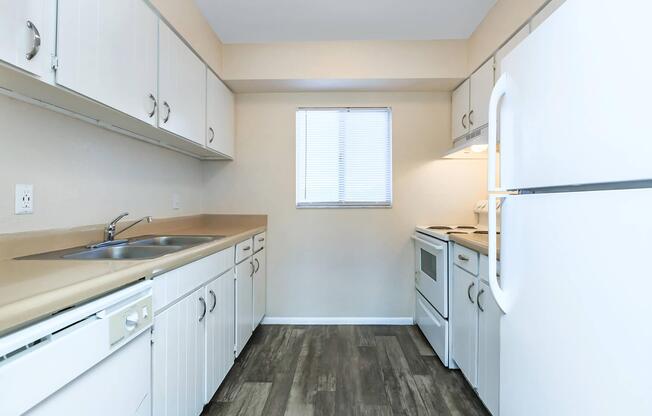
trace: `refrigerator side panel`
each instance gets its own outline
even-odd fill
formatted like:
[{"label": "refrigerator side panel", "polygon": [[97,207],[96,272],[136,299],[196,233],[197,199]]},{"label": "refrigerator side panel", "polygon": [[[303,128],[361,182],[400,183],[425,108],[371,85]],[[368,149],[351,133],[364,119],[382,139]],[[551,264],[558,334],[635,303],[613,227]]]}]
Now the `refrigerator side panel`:
[{"label": "refrigerator side panel", "polygon": [[652,14],[652,2],[633,0],[618,1],[568,0],[503,60],[502,68],[508,81],[506,95],[499,109],[500,120],[502,187],[508,189],[523,189],[652,179],[652,134],[649,123],[649,103],[652,92],[650,77],[652,54],[648,53],[652,30],[649,18]]},{"label": "refrigerator side panel", "polygon": [[500,400],[501,416],[630,415],[652,414],[652,330],[650,324],[652,313],[652,272],[650,268],[652,225],[651,215],[652,189],[626,190],[509,196],[503,203],[501,237],[501,286],[508,299],[506,313],[501,319],[500,376]]}]

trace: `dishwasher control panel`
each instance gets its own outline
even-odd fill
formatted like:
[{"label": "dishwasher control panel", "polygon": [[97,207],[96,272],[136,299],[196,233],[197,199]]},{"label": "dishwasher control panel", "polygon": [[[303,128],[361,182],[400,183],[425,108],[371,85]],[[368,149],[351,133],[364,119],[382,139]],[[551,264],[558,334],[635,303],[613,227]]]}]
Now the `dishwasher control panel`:
[{"label": "dishwasher control panel", "polygon": [[140,333],[142,329],[150,326],[152,322],[152,299],[150,295],[127,305],[112,313],[109,318],[109,338],[111,346],[124,341]]}]

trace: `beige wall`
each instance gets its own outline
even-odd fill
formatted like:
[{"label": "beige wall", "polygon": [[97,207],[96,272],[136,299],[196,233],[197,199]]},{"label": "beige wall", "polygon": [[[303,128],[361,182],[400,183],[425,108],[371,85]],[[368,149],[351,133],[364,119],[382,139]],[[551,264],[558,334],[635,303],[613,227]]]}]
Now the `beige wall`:
[{"label": "beige wall", "polygon": [[498,0],[497,2],[468,40],[468,73],[474,70],[484,61],[540,8],[548,0]]},{"label": "beige wall", "polygon": [[[123,211],[130,211],[133,217],[148,215],[164,217],[201,213],[202,177],[200,161],[171,151],[126,137],[51,111],[5,97],[0,95],[0,139],[2,146],[0,153],[0,234],[45,229],[62,228],[104,223]],[[14,185],[24,183],[34,185],[34,215],[14,215]],[[172,196],[175,192],[181,196],[182,210],[172,210]]]},{"label": "beige wall", "polygon": [[418,78],[457,78],[466,76],[467,60],[466,41],[407,41],[309,42],[254,44],[224,44],[224,78],[228,80],[249,79],[402,79]]},{"label": "beige wall", "polygon": [[[410,238],[416,223],[471,223],[473,204],[485,195],[485,161],[438,160],[438,156],[450,147],[450,95],[446,93],[288,93],[282,94],[239,94],[236,101],[237,121],[236,161],[232,162],[204,162],[205,192],[205,211],[224,213],[268,213],[268,316],[283,317],[411,317],[413,312],[413,247]],[[295,209],[295,109],[299,106],[392,106],[393,113],[393,209]]]},{"label": "beige wall", "polygon": [[152,4],[159,12],[175,29],[195,50],[202,58],[218,75],[222,76],[222,47],[222,43],[196,4],[193,0],[149,0]]}]

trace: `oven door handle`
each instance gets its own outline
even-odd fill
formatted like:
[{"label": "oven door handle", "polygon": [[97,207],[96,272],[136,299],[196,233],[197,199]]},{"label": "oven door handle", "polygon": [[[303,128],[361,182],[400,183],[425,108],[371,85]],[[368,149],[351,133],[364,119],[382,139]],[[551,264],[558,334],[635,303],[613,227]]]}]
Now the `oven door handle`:
[{"label": "oven door handle", "polygon": [[413,235],[411,238],[416,242],[424,245],[437,251],[443,251],[445,247],[437,245],[436,245],[429,242],[418,237]]}]

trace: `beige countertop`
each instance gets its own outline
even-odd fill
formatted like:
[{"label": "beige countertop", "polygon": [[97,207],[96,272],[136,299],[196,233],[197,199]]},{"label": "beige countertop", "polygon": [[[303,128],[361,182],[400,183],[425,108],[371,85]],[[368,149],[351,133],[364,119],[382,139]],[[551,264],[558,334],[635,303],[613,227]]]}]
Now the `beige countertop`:
[{"label": "beige countertop", "polygon": [[179,235],[222,235],[226,238],[199,245],[154,259],[133,261],[129,260],[14,260],[15,257],[79,246],[102,240],[103,226],[99,225],[75,229],[0,235],[0,335],[70,307],[84,302],[139,280],[148,279],[234,245],[266,229],[268,217],[259,215],[201,215],[189,217],[156,220],[150,224],[139,224],[120,237],[126,238],[144,235],[162,234]]},{"label": "beige countertop", "polygon": [[[456,243],[478,252],[485,255],[488,255],[488,236],[485,234],[450,234],[450,239]],[[497,241],[498,247],[500,247],[500,236],[498,236]],[[498,259],[500,258],[500,250],[499,248],[497,253]]]}]

